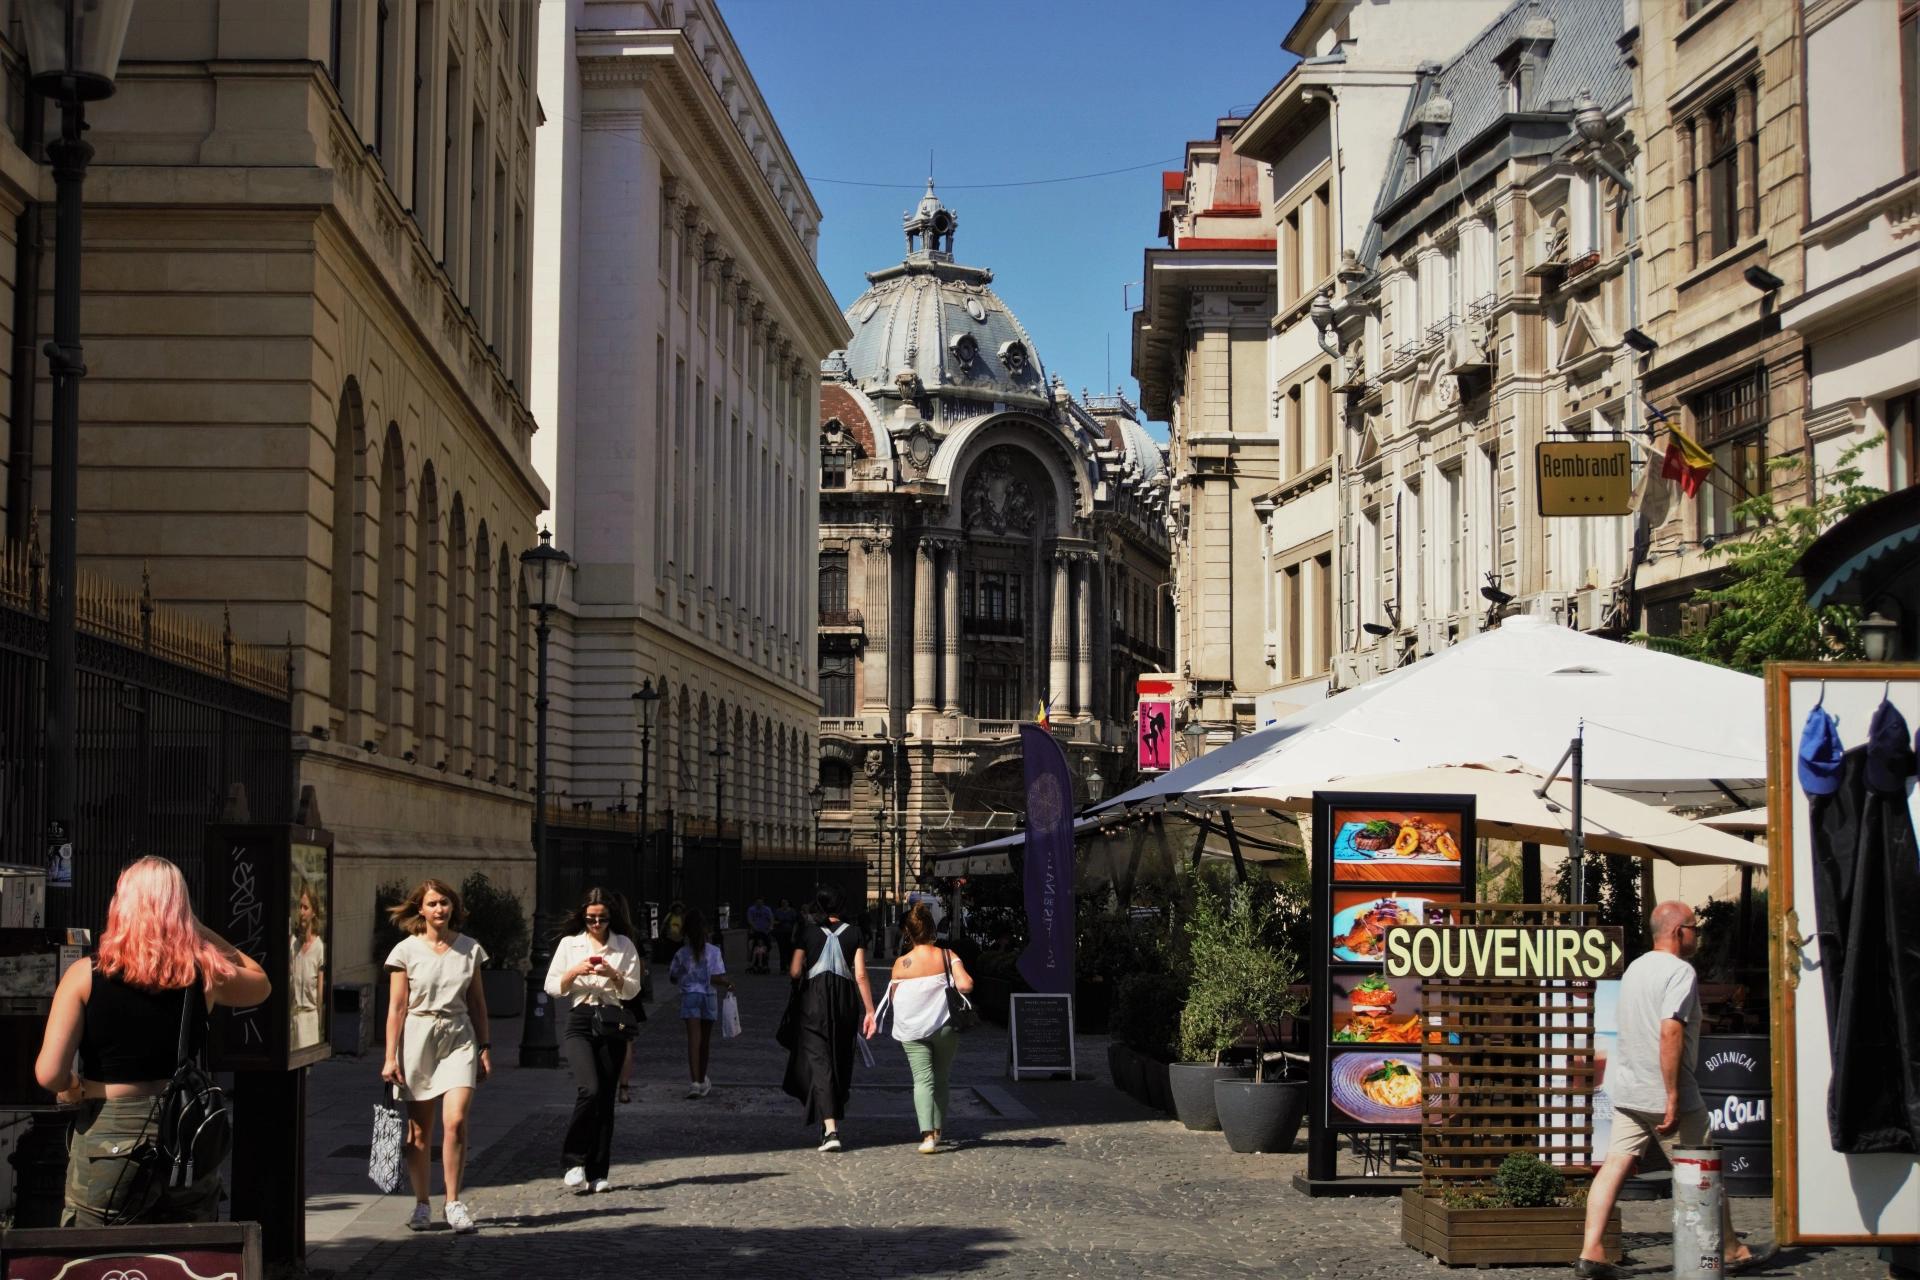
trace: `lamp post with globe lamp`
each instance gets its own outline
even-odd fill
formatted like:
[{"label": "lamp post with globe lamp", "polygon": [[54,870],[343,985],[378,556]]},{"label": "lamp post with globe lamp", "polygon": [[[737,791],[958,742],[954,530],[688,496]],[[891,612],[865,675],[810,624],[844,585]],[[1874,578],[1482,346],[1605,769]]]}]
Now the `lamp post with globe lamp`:
[{"label": "lamp post with globe lamp", "polygon": [[541,530],[540,544],[520,555],[524,594],[536,611],[537,665],[536,698],[536,764],[534,825],[535,887],[532,954],[527,975],[527,995],[519,1057],[520,1067],[556,1068],[559,1050],[553,1012],[543,983],[554,951],[548,914],[552,911],[551,865],[547,847],[548,657],[551,615],[559,602],[563,579],[572,562],[567,554],[551,545],[551,531]]}]

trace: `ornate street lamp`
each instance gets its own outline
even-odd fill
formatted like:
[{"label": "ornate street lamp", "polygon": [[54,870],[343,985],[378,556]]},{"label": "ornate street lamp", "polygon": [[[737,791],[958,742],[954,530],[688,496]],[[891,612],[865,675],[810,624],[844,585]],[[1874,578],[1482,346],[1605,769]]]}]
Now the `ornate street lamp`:
[{"label": "ornate street lamp", "polygon": [[85,374],[80,332],[83,183],[94,150],[85,140],[84,103],[111,97],[134,0],[25,0],[18,10],[25,29],[31,88],[61,108],[61,133],[47,148],[57,191],[54,317],[54,338],[44,347],[53,384],[51,435],[51,515],[46,708],[47,791],[46,840],[51,883],[70,885],[77,804],[77,673],[75,652],[77,548],[79,381]]},{"label": "ornate street lamp", "polygon": [[532,955],[527,976],[526,1014],[523,1022],[519,1061],[521,1067],[556,1068],[559,1054],[553,1011],[543,984],[552,957],[553,941],[547,916],[553,908],[546,824],[548,737],[548,651],[551,613],[558,606],[564,575],[573,562],[567,554],[551,545],[551,531],[540,531],[540,544],[520,555],[523,593],[536,611],[537,660],[535,813],[534,818],[535,884]]},{"label": "ornate street lamp", "polygon": [[640,690],[631,695],[642,735],[639,807],[635,844],[635,865],[634,886],[636,893],[645,894],[645,862],[647,827],[649,812],[651,737],[656,711],[661,696],[647,677]]}]

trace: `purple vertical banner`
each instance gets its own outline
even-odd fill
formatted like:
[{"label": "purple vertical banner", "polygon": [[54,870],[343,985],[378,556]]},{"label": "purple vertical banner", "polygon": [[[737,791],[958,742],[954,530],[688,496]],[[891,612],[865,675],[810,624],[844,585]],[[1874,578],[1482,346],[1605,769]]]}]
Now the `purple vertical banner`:
[{"label": "purple vertical banner", "polygon": [[1049,731],[1036,723],[1020,725],[1025,779],[1027,822],[1024,856],[1024,894],[1028,923],[1028,942],[1018,962],[1018,970],[1036,993],[1071,994],[1074,988],[1074,818],[1071,776],[1064,751]]}]

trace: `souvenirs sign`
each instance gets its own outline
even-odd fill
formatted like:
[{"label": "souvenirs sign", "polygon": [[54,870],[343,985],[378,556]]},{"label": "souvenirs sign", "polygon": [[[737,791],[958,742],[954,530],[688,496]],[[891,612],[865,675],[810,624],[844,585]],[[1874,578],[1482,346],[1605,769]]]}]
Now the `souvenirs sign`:
[{"label": "souvenirs sign", "polygon": [[1536,471],[1539,514],[1544,517],[1618,516],[1631,514],[1632,504],[1630,445],[1625,439],[1590,442],[1540,442],[1536,447]]},{"label": "souvenirs sign", "polygon": [[1548,927],[1416,925],[1387,928],[1383,936],[1384,972],[1391,978],[1434,978],[1515,981],[1560,980],[1596,980],[1619,976],[1624,966],[1623,929],[1615,927],[1561,925]]}]

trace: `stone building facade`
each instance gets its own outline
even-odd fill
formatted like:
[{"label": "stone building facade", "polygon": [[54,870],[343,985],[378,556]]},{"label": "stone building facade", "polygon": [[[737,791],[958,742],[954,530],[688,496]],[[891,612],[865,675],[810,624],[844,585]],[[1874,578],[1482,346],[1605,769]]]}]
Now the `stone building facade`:
[{"label": "stone building facade", "polygon": [[[1141,306],[1133,321],[1133,369],[1148,418],[1169,423],[1173,528],[1172,597],[1176,627],[1172,667],[1186,705],[1184,725],[1203,727],[1211,740],[1227,741],[1255,725],[1254,697],[1273,683],[1273,631],[1266,611],[1248,607],[1266,593],[1265,531],[1256,506],[1280,476],[1283,442],[1275,423],[1280,405],[1271,401],[1270,323],[1276,307],[1273,170],[1236,152],[1237,119],[1220,119],[1211,138],[1187,143],[1184,169],[1163,173],[1159,231],[1167,246],[1146,251]],[[1308,243],[1324,242],[1327,228],[1310,221],[1304,233]],[[1305,212],[1325,218],[1325,204]],[[1297,215],[1288,230],[1301,234]]]},{"label": "stone building facade", "polygon": [[[1628,123],[1644,148],[1645,332],[1659,345],[1641,375],[1646,399],[1713,454],[1716,469],[1692,500],[1669,484],[1651,484],[1640,512],[1647,550],[1636,575],[1633,623],[1654,636],[1674,634],[1700,620],[1694,591],[1717,580],[1713,546],[1743,531],[1738,502],[1769,490],[1782,502],[1803,501],[1812,492],[1805,417],[1808,371],[1802,332],[1782,322],[1782,310],[1805,286],[1808,135],[1802,104],[1802,4],[1745,4],[1724,0],[1643,0],[1635,42],[1634,106]],[[1796,456],[1803,464],[1775,471],[1768,463]]]},{"label": "stone building facade", "polygon": [[[819,363],[849,332],[814,262],[821,214],[716,6],[703,0],[651,3],[545,0],[537,256],[544,284],[536,304],[534,402],[543,421],[557,426],[555,539],[577,562],[555,638],[554,770],[570,805],[637,810],[645,780],[648,831],[711,834],[716,813],[748,857],[807,857],[819,708],[813,637]],[[660,697],[646,762],[633,699],[644,682]]]},{"label": "stone building facade", "polygon": [[[378,881],[483,870],[526,895],[531,892],[528,627],[516,570],[548,495],[532,466],[527,313],[536,36],[530,8],[469,0],[181,0],[135,8],[116,96],[87,110],[97,156],[87,181],[82,326],[89,372],[81,391],[79,556],[83,567],[137,591],[145,566],[157,600],[215,621],[228,605],[239,638],[291,647],[298,781],[312,785],[337,840],[336,915],[341,979],[365,977],[369,960],[352,933],[370,921]],[[0,222],[11,235],[22,201],[37,201],[44,246],[38,328],[50,332],[52,177],[19,135],[0,144]],[[47,420],[11,414],[10,443],[32,460],[27,504],[47,510]]]},{"label": "stone building facade", "polygon": [[992,272],[960,264],[952,253],[957,219],[930,188],[905,225],[909,251],[901,264],[868,274],[870,288],[848,309],[851,343],[827,359],[821,395],[818,646],[821,675],[820,768],[824,830],[875,863],[870,882],[885,892],[916,879],[921,858],[1011,830],[1024,804],[1017,728],[1046,702],[1079,780],[1113,795],[1130,777],[1135,674],[1160,669],[1167,658],[1161,591],[1168,567],[1164,462],[1160,450],[1121,397],[1074,398],[1045,371],[1032,338],[991,287]]},{"label": "stone building facade", "polygon": [[1616,126],[1626,110],[1632,80],[1620,52],[1621,14],[1616,6],[1524,0],[1509,8],[1440,70],[1422,74],[1403,116],[1368,233],[1337,313],[1347,425],[1340,481],[1341,543],[1348,549],[1335,684],[1344,688],[1465,639],[1495,617],[1483,588],[1512,599],[1505,608],[1542,614],[1585,630],[1619,631],[1629,563],[1627,517],[1544,519],[1538,515],[1533,459],[1542,440],[1618,437],[1638,426],[1633,354],[1623,335],[1635,322],[1629,192],[1611,176],[1632,167],[1631,139],[1598,147],[1581,139],[1572,117],[1589,95]]}]

